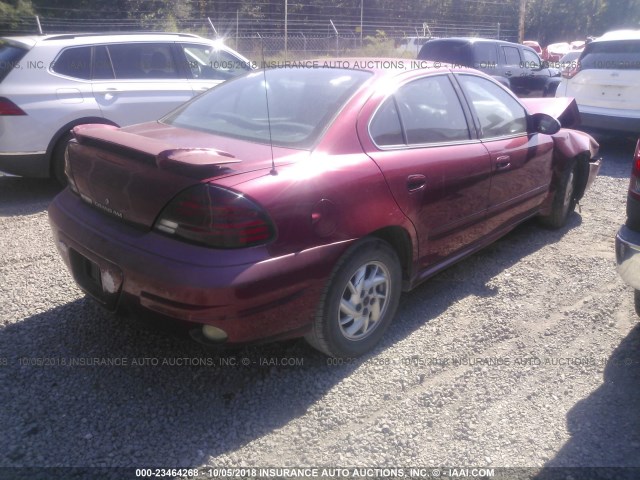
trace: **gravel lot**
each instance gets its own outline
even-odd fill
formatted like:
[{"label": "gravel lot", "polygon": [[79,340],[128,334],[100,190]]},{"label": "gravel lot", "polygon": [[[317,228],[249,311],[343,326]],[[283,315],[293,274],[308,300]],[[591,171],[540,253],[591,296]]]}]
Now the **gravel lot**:
[{"label": "gravel lot", "polygon": [[[299,340],[221,353],[179,338],[140,329],[132,322],[104,312],[81,294],[64,267],[50,238],[46,207],[57,190],[46,182],[0,176],[0,466],[174,467],[225,466],[323,466],[340,467],[379,466],[560,467],[565,466],[640,467],[640,324],[633,310],[631,289],[623,284],[615,272],[614,235],[623,220],[633,144],[610,141],[601,148],[605,161],[600,176],[567,227],[559,231],[546,231],[533,222],[526,223],[495,244],[436,277],[402,299],[399,313],[384,342],[373,354],[353,362],[335,365]],[[16,471],[0,470],[9,479]]]}]

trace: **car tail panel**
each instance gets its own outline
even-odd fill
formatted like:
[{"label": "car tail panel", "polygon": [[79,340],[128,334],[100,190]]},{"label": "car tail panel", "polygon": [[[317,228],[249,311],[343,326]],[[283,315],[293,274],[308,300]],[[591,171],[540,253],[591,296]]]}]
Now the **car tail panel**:
[{"label": "car tail panel", "polygon": [[637,92],[638,84],[638,73],[630,70],[608,70],[590,69],[588,70],[580,70],[567,85],[566,96],[578,98],[580,105],[607,108],[615,108],[625,110],[640,110],[640,97]]}]

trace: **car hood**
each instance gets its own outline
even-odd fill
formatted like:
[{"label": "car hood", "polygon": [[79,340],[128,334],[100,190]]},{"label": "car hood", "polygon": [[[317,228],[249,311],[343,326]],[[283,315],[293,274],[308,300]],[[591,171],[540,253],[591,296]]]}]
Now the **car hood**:
[{"label": "car hood", "polygon": [[543,113],[551,116],[559,121],[563,128],[571,128],[580,124],[580,114],[575,99],[568,97],[558,97],[556,98],[524,98],[520,99],[527,109],[532,114],[539,113]]}]

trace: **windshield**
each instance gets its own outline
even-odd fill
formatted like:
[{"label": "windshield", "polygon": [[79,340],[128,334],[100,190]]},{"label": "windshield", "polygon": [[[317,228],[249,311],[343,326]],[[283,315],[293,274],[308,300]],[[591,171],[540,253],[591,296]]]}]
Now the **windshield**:
[{"label": "windshield", "polygon": [[371,72],[329,68],[280,68],[266,71],[266,88],[264,71],[257,71],[219,85],[169,114],[161,121],[171,125],[262,143],[269,143],[271,137],[273,144],[278,146],[310,149],[344,104],[370,76]]}]

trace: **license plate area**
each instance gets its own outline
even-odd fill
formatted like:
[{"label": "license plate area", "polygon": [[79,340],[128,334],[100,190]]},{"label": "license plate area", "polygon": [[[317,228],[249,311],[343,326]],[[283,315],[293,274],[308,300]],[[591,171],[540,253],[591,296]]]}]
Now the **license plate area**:
[{"label": "license plate area", "polygon": [[69,256],[72,273],[80,288],[110,310],[115,310],[122,285],[122,274],[117,267],[107,262],[98,263],[80,253],[74,249],[69,248]]}]

